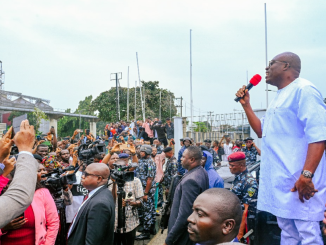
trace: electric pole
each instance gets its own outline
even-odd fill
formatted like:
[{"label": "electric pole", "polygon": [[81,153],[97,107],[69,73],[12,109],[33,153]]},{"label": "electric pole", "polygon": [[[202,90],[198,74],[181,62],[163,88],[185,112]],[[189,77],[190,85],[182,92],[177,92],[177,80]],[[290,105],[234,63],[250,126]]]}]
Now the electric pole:
[{"label": "electric pole", "polygon": [[[117,109],[116,114],[117,112],[116,118],[118,122],[120,119],[120,115],[119,98],[119,80],[122,79],[122,72],[117,72],[119,73],[111,73],[111,80],[115,80],[116,82],[116,111]],[[115,75],[113,79],[112,76],[112,75]],[[119,74],[119,78],[118,76]]]},{"label": "electric pole", "polygon": [[181,118],[182,116],[182,106],[183,108],[182,104],[182,100],[183,100],[182,96],[179,98],[174,98],[176,99],[180,99],[180,103],[181,101],[180,106],[176,106],[176,107],[180,107],[181,108],[180,112],[181,110]]},{"label": "electric pole", "polygon": [[[207,112],[211,115],[209,116],[211,120],[210,128],[211,130],[210,131],[212,132],[212,119],[211,114],[215,112],[212,111]],[[208,119],[207,117],[207,121],[208,123]]]},{"label": "electric pole", "polygon": [[[2,93],[4,81],[3,77],[4,73],[2,70],[2,61],[0,61],[0,96],[2,96]],[[0,112],[0,120],[1,124],[3,122],[2,119],[2,115]]]}]

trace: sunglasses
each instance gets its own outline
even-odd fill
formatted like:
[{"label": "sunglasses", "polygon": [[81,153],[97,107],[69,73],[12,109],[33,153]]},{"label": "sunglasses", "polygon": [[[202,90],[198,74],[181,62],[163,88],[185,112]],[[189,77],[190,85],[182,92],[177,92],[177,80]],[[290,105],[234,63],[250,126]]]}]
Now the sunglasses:
[{"label": "sunglasses", "polygon": [[280,62],[278,63],[284,63],[289,65],[289,63],[285,61],[284,61],[273,60],[269,61],[269,63],[268,67],[270,68],[274,63]]},{"label": "sunglasses", "polygon": [[103,178],[101,175],[91,174],[85,171],[82,173],[82,176],[85,176],[86,179],[88,176],[93,176],[102,177]]}]

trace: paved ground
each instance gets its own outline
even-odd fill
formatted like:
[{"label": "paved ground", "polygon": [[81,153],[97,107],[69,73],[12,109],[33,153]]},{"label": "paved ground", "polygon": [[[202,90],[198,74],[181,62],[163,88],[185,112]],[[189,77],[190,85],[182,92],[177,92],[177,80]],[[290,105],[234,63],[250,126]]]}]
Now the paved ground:
[{"label": "paved ground", "polygon": [[[167,230],[165,230],[163,234],[161,234],[161,230],[159,230],[160,216],[157,216],[156,221],[156,226],[157,234],[155,236],[151,235],[151,239],[149,240],[139,241],[135,241],[135,245],[163,245],[165,241],[165,239],[167,235]],[[137,235],[141,234],[137,232],[136,235]]]}]

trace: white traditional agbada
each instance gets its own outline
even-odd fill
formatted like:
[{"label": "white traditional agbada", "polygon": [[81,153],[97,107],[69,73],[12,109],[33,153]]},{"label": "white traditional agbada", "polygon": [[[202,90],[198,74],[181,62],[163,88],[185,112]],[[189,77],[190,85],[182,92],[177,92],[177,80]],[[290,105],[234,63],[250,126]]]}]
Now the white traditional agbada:
[{"label": "white traditional agbada", "polygon": [[312,180],[318,192],[309,200],[303,203],[299,200],[298,193],[290,191],[300,176],[303,169],[307,154],[308,144],[326,140],[326,107],[323,101],[322,95],[312,83],[302,78],[298,78],[284,88],[279,90],[276,96],[270,104],[265,116],[261,119],[262,125],[261,173],[258,200],[258,209],[269,212],[281,218],[294,219],[310,221],[322,221],[324,212],[326,199],[326,167],[324,154]]}]

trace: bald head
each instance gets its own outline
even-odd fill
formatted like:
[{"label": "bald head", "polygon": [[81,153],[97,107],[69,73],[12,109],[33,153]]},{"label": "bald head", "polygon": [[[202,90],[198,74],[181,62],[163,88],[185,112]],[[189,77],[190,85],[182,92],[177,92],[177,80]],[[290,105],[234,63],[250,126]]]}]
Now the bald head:
[{"label": "bald head", "polygon": [[88,171],[92,172],[92,173],[103,177],[103,179],[108,179],[108,178],[110,174],[110,170],[108,166],[106,164],[102,163],[93,163],[89,165],[88,164],[87,169]]},{"label": "bald head", "polygon": [[220,188],[212,188],[207,190],[198,196],[193,205],[193,213],[188,217],[187,221],[189,222],[188,229],[190,239],[194,242],[208,245],[231,241],[233,239],[237,236],[241,222],[242,216],[242,211],[240,201],[235,194],[228,190]]},{"label": "bald head", "polygon": [[232,192],[226,189],[220,188],[211,188],[202,193],[201,195],[205,195],[206,200],[209,204],[210,202],[211,207],[215,209],[215,211],[219,213],[219,215],[222,220],[231,219],[235,219],[236,223],[240,226],[242,215],[242,210],[240,201],[238,197]]},{"label": "bald head", "polygon": [[296,54],[291,52],[285,52],[278,55],[273,59],[277,60],[281,60],[289,63],[289,65],[294,71],[298,73],[299,76],[301,69],[301,61],[300,57]]}]

